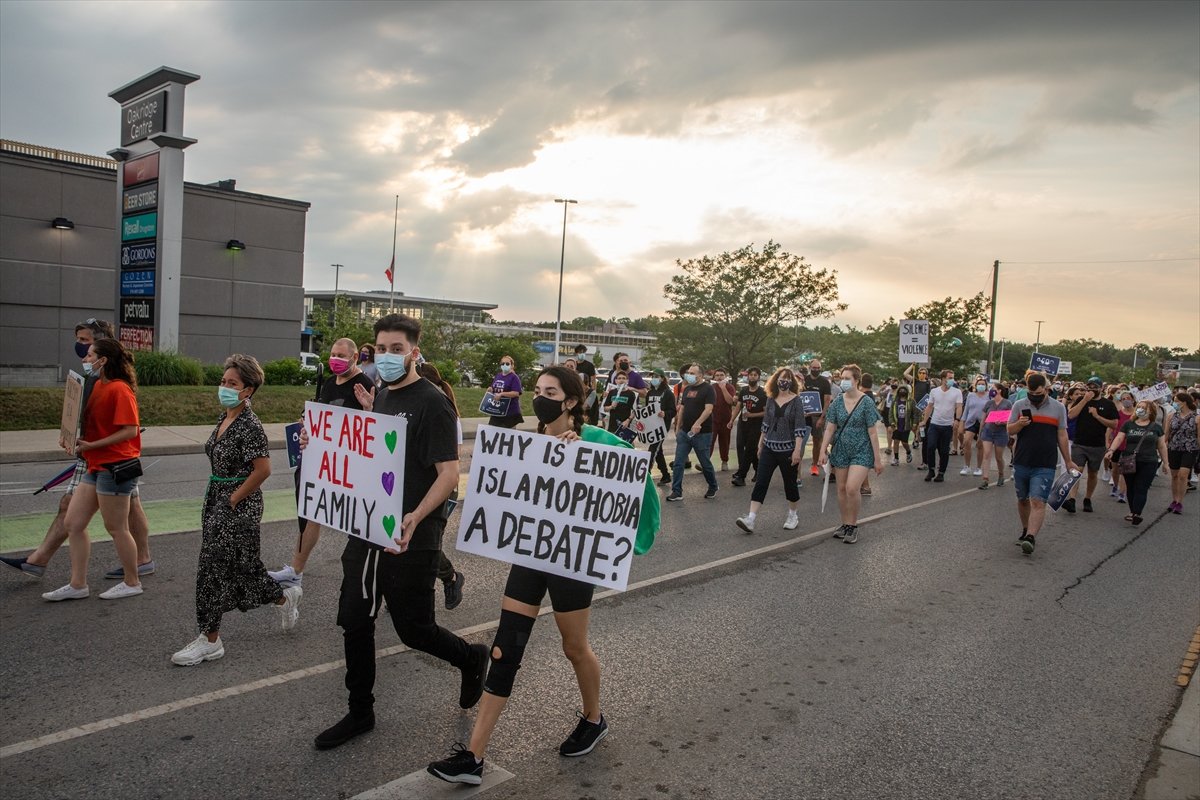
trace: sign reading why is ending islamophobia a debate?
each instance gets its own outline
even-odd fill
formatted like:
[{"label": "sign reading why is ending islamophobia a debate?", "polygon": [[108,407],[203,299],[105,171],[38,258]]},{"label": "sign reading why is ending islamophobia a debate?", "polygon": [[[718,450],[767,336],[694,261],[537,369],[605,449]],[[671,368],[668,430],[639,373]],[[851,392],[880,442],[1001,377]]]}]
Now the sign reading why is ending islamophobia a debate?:
[{"label": "sign reading why is ending islamophobia a debate?", "polygon": [[298,516],[383,547],[398,548],[401,532],[407,419],[403,417],[383,415],[306,401],[303,422],[308,438],[308,444],[301,460],[301,479],[297,510]]},{"label": "sign reading why is ending islamophobia a debate?", "polygon": [[457,543],[458,550],[621,591],[626,588],[650,462],[648,452],[581,441],[563,442],[556,437],[482,425],[476,435]]}]

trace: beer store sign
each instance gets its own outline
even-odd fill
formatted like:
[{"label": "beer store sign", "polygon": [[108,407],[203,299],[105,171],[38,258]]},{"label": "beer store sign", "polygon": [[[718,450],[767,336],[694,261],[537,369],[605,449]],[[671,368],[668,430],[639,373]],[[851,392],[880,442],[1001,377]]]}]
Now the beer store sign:
[{"label": "beer store sign", "polygon": [[121,298],[120,303],[120,322],[122,326],[129,325],[137,325],[152,326],[154,322],[155,300],[151,298]]},{"label": "beer store sign", "polygon": [[165,130],[165,116],[167,100],[167,91],[163,90],[123,106],[121,112],[121,146],[124,147],[147,138]]},{"label": "beer store sign", "polygon": [[157,243],[153,241],[121,245],[121,267],[126,269],[131,268],[155,268],[157,260]]},{"label": "beer store sign", "polygon": [[124,190],[122,198],[122,214],[128,214],[153,209],[158,206],[158,183],[154,183]]}]

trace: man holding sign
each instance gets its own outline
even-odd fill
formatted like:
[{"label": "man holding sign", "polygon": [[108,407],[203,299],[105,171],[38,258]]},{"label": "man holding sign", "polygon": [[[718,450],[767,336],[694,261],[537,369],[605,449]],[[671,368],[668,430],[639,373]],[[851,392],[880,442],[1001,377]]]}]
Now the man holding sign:
[{"label": "man holding sign", "polygon": [[547,435],[479,428],[458,541],[459,549],[512,563],[502,599],[500,619],[491,652],[491,665],[468,749],[457,748],[448,758],[429,764],[428,773],[449,782],[479,785],[483,775],[483,758],[496,723],[505,708],[543,599],[549,594],[565,653],[574,668],[584,708],[574,731],[559,747],[560,756],[585,756],[607,735],[608,725],[600,709],[600,664],[588,642],[590,607],[596,584],[625,588],[630,554],[642,554],[651,547],[659,522],[658,496],[650,474],[650,458],[612,434],[583,423],[585,389],[575,371],[552,365],[538,376],[532,408]]},{"label": "man holding sign", "polygon": [[[355,534],[349,536],[342,558],[343,575],[337,623],[343,628],[350,713],[315,738],[317,749],[334,748],[374,727],[375,619],[385,598],[396,630],[403,644],[441,659],[461,671],[460,707],[471,708],[482,694],[488,652],[483,645],[473,645],[435,623],[435,585],[445,519],[445,502],[459,482],[456,414],[442,391],[416,373],[421,327],[419,321],[400,314],[388,314],[375,323],[376,363],[382,386],[378,393],[356,385],[355,394],[363,408],[372,408],[376,415],[399,416],[406,420],[403,440],[386,434],[381,441],[367,442],[370,434],[364,425],[348,446],[385,467],[383,473],[351,475],[344,468],[337,481],[334,470],[314,486],[302,484],[299,513],[331,527],[348,530],[308,498],[336,482],[348,491],[371,480],[389,494],[401,490],[401,502],[375,512],[392,545],[385,547]],[[328,433],[307,424],[305,432],[310,441],[316,437],[341,439],[339,432]],[[304,459],[306,470],[315,459]]]}]

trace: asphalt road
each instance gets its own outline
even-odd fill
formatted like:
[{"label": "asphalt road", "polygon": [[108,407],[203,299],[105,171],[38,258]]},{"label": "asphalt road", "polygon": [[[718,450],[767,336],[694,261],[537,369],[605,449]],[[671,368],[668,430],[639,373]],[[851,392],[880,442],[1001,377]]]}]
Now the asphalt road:
[{"label": "asphalt road", "polygon": [[[1011,490],[974,491],[972,478],[927,485],[915,469],[898,468],[877,479],[863,514],[898,512],[863,525],[857,546],[813,534],[837,524],[835,508],[818,516],[815,484],[803,489],[801,529],[784,532],[782,494],[772,494],[752,537],[732,526],[750,491],[723,486],[716,500],[704,501],[700,476],[688,477],[684,503],[664,505],[663,530],[652,553],[633,562],[632,590],[594,603],[591,641],[603,664],[604,706],[613,734],[586,759],[560,759],[555,749],[573,726],[578,691],[550,618],[538,622],[509,708],[497,730],[488,759],[514,776],[483,792],[487,798],[1131,798],[1164,720],[1178,701],[1175,672],[1200,616],[1200,538],[1191,494],[1187,516],[1158,516],[1168,500],[1161,481],[1152,492],[1148,522],[1136,530],[1120,520],[1127,508],[1102,497],[1096,514],[1054,517],[1031,559],[1019,554]],[[198,533],[156,537],[157,574],[146,579],[146,595],[118,602],[43,603],[37,595],[66,581],[65,553],[40,582],[10,571],[0,575],[1,785],[13,797],[352,797],[419,770],[466,736],[473,714],[456,709],[458,674],[423,654],[403,651],[389,625],[381,624],[376,646],[393,650],[380,660],[376,730],[334,751],[316,752],[311,737],[345,713],[340,632],[334,623],[341,535],[326,534],[306,574],[300,626],[286,635],[270,608],[225,617],[226,658],[191,669],[172,667],[168,656],[193,637],[192,598]],[[473,641],[490,642],[506,569],[501,564],[450,552],[468,578],[463,606],[438,618]],[[264,558],[272,568],[287,559],[296,528],[280,522],[263,529]],[[94,591],[112,557],[111,544],[100,544],[92,555]],[[412,796],[433,796],[443,785],[418,779]],[[61,734],[106,719],[95,733]]]}]

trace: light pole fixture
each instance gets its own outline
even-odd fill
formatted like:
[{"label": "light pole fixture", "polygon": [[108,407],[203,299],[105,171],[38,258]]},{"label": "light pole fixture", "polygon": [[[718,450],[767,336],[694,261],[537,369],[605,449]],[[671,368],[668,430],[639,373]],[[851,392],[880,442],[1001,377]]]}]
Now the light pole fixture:
[{"label": "light pole fixture", "polygon": [[560,253],[560,274],[556,320],[554,353],[551,364],[558,363],[561,346],[561,313],[565,258],[565,242],[567,218],[567,209],[570,204],[578,204],[575,199],[555,199],[555,203],[562,203],[564,212],[563,221],[562,246]]},{"label": "light pole fixture", "polygon": [[242,251],[246,249],[246,246],[241,240],[231,239],[226,244],[226,249],[233,251]]},{"label": "light pole fixture", "polygon": [[1035,352],[1039,351],[1040,347],[1040,335],[1041,327],[1045,320],[1035,320],[1038,326],[1036,340],[1034,350]]},{"label": "light pole fixture", "polygon": [[339,263],[329,265],[335,269],[335,290],[331,307],[331,312],[330,319],[331,325],[334,324],[336,311],[336,307],[339,291],[340,270],[345,266]]},{"label": "light pole fixture", "polygon": [[57,217],[50,222],[52,228],[60,230],[72,230],[75,226],[73,221],[64,217]]}]

